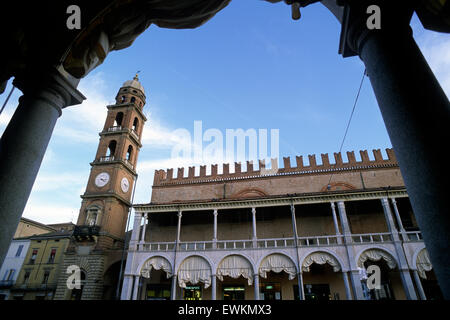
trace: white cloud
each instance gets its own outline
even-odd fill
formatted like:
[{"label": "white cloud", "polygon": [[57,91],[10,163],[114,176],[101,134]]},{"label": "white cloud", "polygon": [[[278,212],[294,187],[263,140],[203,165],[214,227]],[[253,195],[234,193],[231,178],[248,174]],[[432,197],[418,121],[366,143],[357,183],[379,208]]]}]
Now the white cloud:
[{"label": "white cloud", "polygon": [[44,173],[37,176],[35,183],[33,187],[33,192],[51,191],[66,190],[72,190],[76,189],[78,190],[81,185],[85,185],[87,181],[87,172],[75,172],[65,171],[67,172],[56,173],[52,174]]},{"label": "white cloud", "polygon": [[98,143],[98,133],[102,130],[104,122],[106,118],[107,112],[106,106],[114,103],[115,92],[107,87],[102,72],[98,72],[81,80],[78,90],[86,97],[82,104],[68,107],[64,109],[61,117],[57,123],[54,133],[54,135],[66,138],[76,142],[85,143]]},{"label": "white cloud", "polygon": [[28,203],[24,211],[23,217],[31,219],[45,224],[49,224],[70,222],[76,223],[79,211],[79,208],[66,206],[62,206],[49,203],[48,204]]},{"label": "white cloud", "polygon": [[450,37],[446,34],[436,32],[423,29],[423,28],[418,21],[412,24],[416,41],[428,63],[447,96],[450,97]]}]

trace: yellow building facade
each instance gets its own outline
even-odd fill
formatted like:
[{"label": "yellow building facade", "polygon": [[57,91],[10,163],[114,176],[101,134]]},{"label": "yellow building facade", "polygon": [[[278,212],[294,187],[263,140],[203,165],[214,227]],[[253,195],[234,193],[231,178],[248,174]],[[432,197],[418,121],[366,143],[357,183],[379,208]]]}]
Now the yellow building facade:
[{"label": "yellow building facade", "polygon": [[11,291],[10,299],[17,300],[52,300],[54,295],[60,270],[60,266],[63,258],[63,254],[69,243],[72,231],[64,232],[53,232],[30,237],[31,242],[21,270],[17,280]]}]

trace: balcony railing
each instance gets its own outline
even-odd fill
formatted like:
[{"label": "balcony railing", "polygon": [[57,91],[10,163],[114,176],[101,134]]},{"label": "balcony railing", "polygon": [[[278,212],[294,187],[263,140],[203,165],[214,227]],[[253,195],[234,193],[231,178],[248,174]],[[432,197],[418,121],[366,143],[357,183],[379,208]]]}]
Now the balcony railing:
[{"label": "balcony railing", "polygon": [[123,159],[123,160],[127,166],[128,165],[132,170],[134,167],[132,163],[127,159]]},{"label": "balcony railing", "polygon": [[100,157],[99,162],[110,162],[115,160],[115,157],[113,156],[102,156],[104,157]]},{"label": "balcony railing", "polygon": [[122,126],[112,126],[114,127],[110,127],[106,130],[109,132],[115,132],[120,131],[122,130]]},{"label": "balcony railing", "polygon": [[81,226],[75,226],[74,230],[72,235],[78,240],[92,240],[94,236],[99,236],[100,226],[93,226],[83,225]]},{"label": "balcony railing", "polygon": [[134,136],[134,137],[138,142],[139,140],[139,138],[137,132],[133,129],[130,130],[132,136]]},{"label": "balcony railing", "polygon": [[403,239],[403,241],[407,242],[408,241],[423,241],[423,238],[420,231],[413,231],[411,232],[405,232],[406,240],[404,236]]},{"label": "balcony railing", "polygon": [[[177,251],[195,251],[218,250],[234,250],[251,249],[284,248],[295,247],[295,238],[278,238],[250,240],[229,240],[207,241],[190,241],[178,243]],[[301,237],[297,238],[299,247],[324,246],[334,246],[344,243],[344,235],[328,235],[326,236],[319,236]],[[380,243],[393,241],[391,233],[372,233],[370,234],[352,234],[351,237],[353,244]],[[137,245],[137,251],[175,251],[176,242],[148,242],[144,243],[140,242]],[[423,241],[420,232],[407,232],[408,237],[408,241]]]},{"label": "balcony railing", "polygon": [[353,243],[375,243],[392,241],[392,235],[389,233],[375,233],[371,234],[352,234],[352,239]]}]

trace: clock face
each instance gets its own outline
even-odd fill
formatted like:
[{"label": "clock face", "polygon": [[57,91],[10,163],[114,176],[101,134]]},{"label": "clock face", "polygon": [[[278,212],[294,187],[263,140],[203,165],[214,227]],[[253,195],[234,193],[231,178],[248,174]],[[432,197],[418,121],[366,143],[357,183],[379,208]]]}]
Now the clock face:
[{"label": "clock face", "polygon": [[98,174],[95,179],[95,183],[97,187],[101,187],[105,186],[108,182],[110,177],[108,173],[104,172],[103,172],[99,174]]},{"label": "clock face", "polygon": [[128,179],[124,177],[121,181],[121,188],[124,193],[128,192],[129,188],[129,183]]}]

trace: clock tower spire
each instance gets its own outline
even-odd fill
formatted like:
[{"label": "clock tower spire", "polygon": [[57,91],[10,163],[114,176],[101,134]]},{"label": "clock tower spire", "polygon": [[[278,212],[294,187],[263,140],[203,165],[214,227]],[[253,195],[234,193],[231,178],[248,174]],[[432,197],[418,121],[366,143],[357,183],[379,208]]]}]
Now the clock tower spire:
[{"label": "clock tower spire", "polygon": [[[76,226],[74,230],[71,243],[66,252],[55,299],[70,299],[75,296],[81,299],[107,299],[112,297],[116,287],[122,252],[125,242],[126,223],[131,205],[132,191],[137,177],[136,166],[139,152],[141,147],[141,139],[144,125],[147,119],[143,113],[143,109],[146,102],[145,91],[136,73],[133,79],[123,83],[116,96],[115,104],[107,106],[108,112],[103,129],[99,134],[100,138],[95,158],[91,163],[91,170],[85,193],[81,196],[82,202]],[[66,265],[84,266],[85,282],[90,289],[78,293],[67,289],[65,270]]]}]

